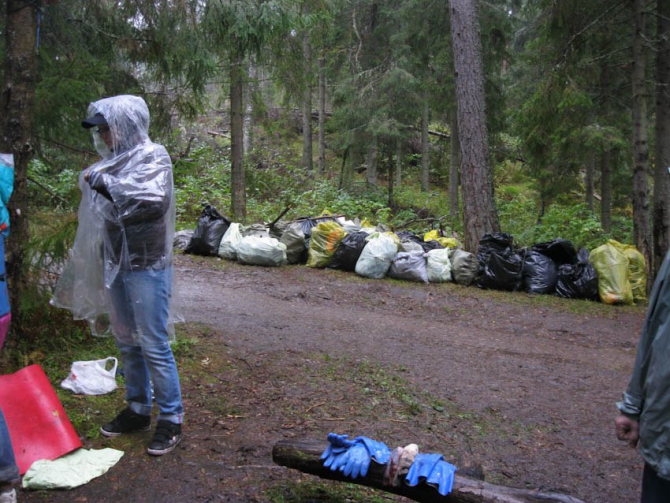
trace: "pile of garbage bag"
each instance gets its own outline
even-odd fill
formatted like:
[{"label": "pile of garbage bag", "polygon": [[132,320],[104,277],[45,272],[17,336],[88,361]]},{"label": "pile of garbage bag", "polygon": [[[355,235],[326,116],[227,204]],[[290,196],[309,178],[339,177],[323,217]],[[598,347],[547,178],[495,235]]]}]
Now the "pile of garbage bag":
[{"label": "pile of garbage bag", "polygon": [[577,250],[569,240],[557,239],[524,248],[515,247],[513,237],[504,233],[486,234],[480,241],[477,253],[480,269],[476,284],[481,288],[515,291],[524,290],[528,293],[543,294],[554,294],[566,298],[594,300],[609,304],[632,304],[645,301],[647,281],[645,258],[635,247],[611,240],[589,252],[586,248]]},{"label": "pile of garbage bag", "polygon": [[564,298],[598,300],[608,304],[631,304],[646,300],[646,265],[643,255],[634,247],[611,240],[594,250],[578,249],[568,240],[558,239],[521,248],[515,245],[513,236],[506,233],[492,233],[482,236],[476,254],[463,250],[457,238],[443,235],[436,229],[421,236],[409,231],[392,232],[382,226],[374,226],[364,221],[348,220],[343,216],[324,214],[317,217],[303,217],[290,222],[245,226],[231,221],[207,204],[193,232],[183,231],[175,237],[175,244],[188,253],[216,256],[245,264],[276,267],[286,264],[302,264],[312,268],[341,269],[371,279],[391,278],[424,283],[451,282],[466,286],[475,285],[480,288],[509,291],[524,291],[530,294],[553,294]]}]

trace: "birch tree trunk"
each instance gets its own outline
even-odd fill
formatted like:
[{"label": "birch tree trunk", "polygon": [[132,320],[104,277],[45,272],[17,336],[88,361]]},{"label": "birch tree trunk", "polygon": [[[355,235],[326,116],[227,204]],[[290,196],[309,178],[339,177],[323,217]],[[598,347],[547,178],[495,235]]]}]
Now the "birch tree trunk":
[{"label": "birch tree trunk", "polygon": [[610,232],[611,228],[611,216],[612,194],[612,188],[611,181],[612,177],[611,156],[609,150],[602,153],[600,161],[601,195],[601,226],[605,232]]},{"label": "birch tree trunk", "polygon": [[377,141],[377,137],[373,136],[371,139],[367,149],[366,162],[367,167],[366,172],[366,178],[368,185],[376,186],[378,181],[377,172],[378,150]]},{"label": "birch tree trunk", "polygon": [[402,139],[397,139],[396,142],[396,154],[395,177],[395,182],[398,187],[402,184],[402,158],[403,150]]},{"label": "birch tree trunk", "polygon": [[[302,113],[303,144],[302,153],[302,167],[310,171],[313,170],[312,123],[311,120],[312,100],[311,75],[305,75],[305,88],[303,96]],[[311,71],[312,50],[306,35],[303,41],[303,50],[307,72]]]},{"label": "birch tree trunk", "polygon": [[454,59],[455,82],[458,111],[458,124],[461,149],[461,181],[462,185],[465,247],[468,251],[475,252],[483,234],[499,231],[499,219],[495,208],[492,169],[490,161],[486,119],[482,51],[475,0],[450,0],[451,30]]},{"label": "birch tree trunk", "polygon": [[318,171],[319,175],[323,175],[325,172],[325,129],[326,111],[325,107],[326,101],[326,86],[325,61],[323,57],[321,57],[318,62],[319,68],[318,99]]},{"label": "birch tree trunk", "polygon": [[252,97],[256,89],[255,90],[257,79],[257,69],[252,57],[247,68],[248,80],[247,84],[244,88],[245,92],[243,97],[245,110],[243,124],[243,151],[245,155],[253,151],[253,142],[254,138],[253,131],[253,101]]},{"label": "birch tree trunk", "polygon": [[594,207],[595,177],[595,155],[592,151],[589,156],[586,164],[585,181],[585,201],[589,210],[594,211]]},{"label": "birch tree trunk", "polygon": [[243,64],[243,58],[232,55],[231,59],[230,80],[231,78],[230,91],[231,131],[231,193],[232,213],[235,221],[244,223],[246,218],[246,196],[243,143]]},{"label": "birch tree trunk", "polygon": [[429,190],[429,133],[429,108],[426,102],[424,103],[422,111],[421,122],[421,191],[426,192]]}]

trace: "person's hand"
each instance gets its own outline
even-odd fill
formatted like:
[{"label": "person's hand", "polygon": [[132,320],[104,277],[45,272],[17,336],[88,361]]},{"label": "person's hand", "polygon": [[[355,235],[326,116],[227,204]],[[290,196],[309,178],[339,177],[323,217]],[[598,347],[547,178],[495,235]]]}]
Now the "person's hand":
[{"label": "person's hand", "polygon": [[632,447],[636,446],[639,440],[639,422],[623,414],[621,414],[615,418],[615,427],[618,440],[625,441]]}]

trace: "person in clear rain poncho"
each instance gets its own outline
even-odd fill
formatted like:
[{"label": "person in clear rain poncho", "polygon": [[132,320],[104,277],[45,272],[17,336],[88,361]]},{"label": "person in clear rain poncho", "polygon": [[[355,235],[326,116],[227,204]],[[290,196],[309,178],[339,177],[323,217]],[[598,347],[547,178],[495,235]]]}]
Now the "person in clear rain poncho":
[{"label": "person in clear rain poncho", "polygon": [[87,320],[97,335],[107,314],[119,349],[125,378],[127,407],[101,429],[101,433],[108,437],[151,428],[152,388],[159,409],[155,434],[147,452],[152,455],[161,455],[171,451],[182,439],[183,408],[178,371],[170,345],[174,335],[172,305],[172,244],[175,220],[175,207],[171,160],[165,148],[151,141],[148,135],[150,113],[144,100],[138,96],[124,95],[102,99],[91,104],[82,126],[92,132],[94,144],[102,159],[81,172],[79,186],[82,192],[77,233],[68,261],[56,287],[51,304],[70,310],[75,318]]}]

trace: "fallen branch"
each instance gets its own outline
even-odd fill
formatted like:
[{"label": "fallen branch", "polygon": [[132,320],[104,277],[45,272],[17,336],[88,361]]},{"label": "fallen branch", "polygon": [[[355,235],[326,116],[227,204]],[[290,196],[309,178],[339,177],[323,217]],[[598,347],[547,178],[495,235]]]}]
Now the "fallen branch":
[{"label": "fallen branch", "polygon": [[441,495],[431,486],[421,483],[414,487],[404,484],[398,487],[385,485],[383,479],[386,466],[372,462],[366,477],[353,479],[323,466],[320,457],[329,443],[323,441],[307,440],[303,441],[283,440],[275,444],[272,451],[273,461],[277,464],[326,479],[363,485],[399,495],[422,503],[585,503],[572,497],[555,493],[544,493],[537,491],[500,486],[462,476],[456,475],[451,493],[446,496]]},{"label": "fallen branch", "polygon": [[230,135],[225,132],[219,132],[210,130],[206,133],[213,137],[217,137],[218,136],[228,138],[230,138]]},{"label": "fallen branch", "polygon": [[273,228],[286,213],[291,209],[291,205],[288,205],[279,215],[279,216],[272,221],[268,226],[269,228]]}]

